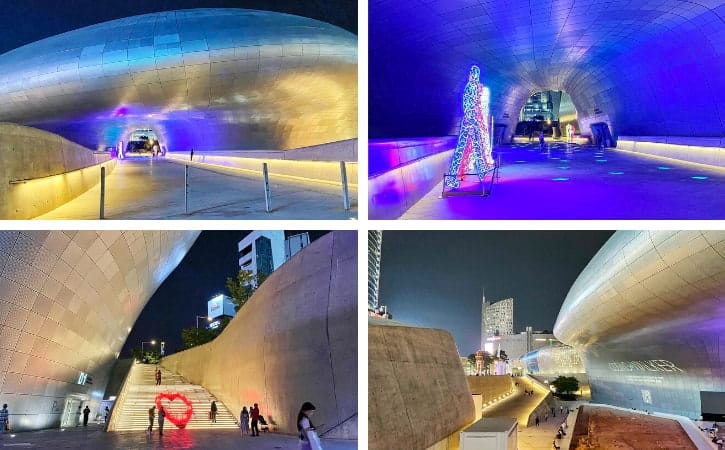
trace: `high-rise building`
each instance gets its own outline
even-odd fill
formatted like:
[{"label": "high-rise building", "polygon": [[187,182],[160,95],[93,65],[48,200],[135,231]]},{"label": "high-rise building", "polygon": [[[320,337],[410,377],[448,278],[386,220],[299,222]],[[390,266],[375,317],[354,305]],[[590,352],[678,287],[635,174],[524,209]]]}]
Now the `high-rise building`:
[{"label": "high-rise building", "polygon": [[481,349],[487,351],[492,354],[494,353],[494,341],[502,336],[513,334],[513,297],[493,303],[487,302],[484,294],[482,300],[481,339]]},{"label": "high-rise building", "polygon": [[375,311],[378,306],[379,287],[382,235],[382,231],[372,230],[368,232],[368,311]]},{"label": "high-rise building", "polygon": [[252,232],[246,236],[238,243],[239,261],[240,269],[251,271],[255,277],[259,273],[269,275],[281,265],[310,243],[309,233],[296,234],[287,237],[284,230],[263,230]]}]

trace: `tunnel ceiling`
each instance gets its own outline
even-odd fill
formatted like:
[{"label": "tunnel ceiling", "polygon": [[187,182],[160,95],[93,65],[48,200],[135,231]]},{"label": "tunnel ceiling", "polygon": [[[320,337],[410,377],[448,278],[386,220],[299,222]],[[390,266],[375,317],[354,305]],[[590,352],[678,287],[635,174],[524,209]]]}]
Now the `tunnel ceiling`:
[{"label": "tunnel ceiling", "polygon": [[513,0],[504,2],[477,0],[443,1],[419,0],[379,0],[370,4],[369,73],[370,137],[436,136],[455,133],[461,113],[460,98],[471,63],[482,67],[482,81],[491,88],[491,110],[497,122],[513,126],[527,97],[537,91],[549,89],[568,91],[582,119],[609,120],[614,135],[645,136],[725,136],[725,110],[721,97],[725,84],[725,4],[720,0],[681,1],[565,0],[543,1]]}]

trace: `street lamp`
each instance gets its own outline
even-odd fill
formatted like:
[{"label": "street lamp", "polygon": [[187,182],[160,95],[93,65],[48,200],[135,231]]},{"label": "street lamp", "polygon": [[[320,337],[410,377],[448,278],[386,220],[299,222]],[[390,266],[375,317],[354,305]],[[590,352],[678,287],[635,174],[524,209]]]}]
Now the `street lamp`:
[{"label": "street lamp", "polygon": [[203,318],[207,319],[208,322],[210,322],[212,321],[212,317],[206,316],[198,316],[197,314],[196,319],[196,326],[197,330],[199,328],[199,324],[198,320],[199,318]]},{"label": "street lamp", "polygon": [[143,345],[146,343],[150,343],[148,344],[155,345],[156,343],[155,339],[150,341],[142,341],[141,345],[142,355],[143,358]]}]

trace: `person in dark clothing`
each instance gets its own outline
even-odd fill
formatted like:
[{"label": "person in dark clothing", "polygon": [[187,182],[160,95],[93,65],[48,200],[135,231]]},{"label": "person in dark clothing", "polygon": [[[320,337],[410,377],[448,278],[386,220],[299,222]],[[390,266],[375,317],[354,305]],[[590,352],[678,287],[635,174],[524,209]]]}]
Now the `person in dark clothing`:
[{"label": "person in dark clothing", "polygon": [[159,410],[158,417],[159,435],[163,437],[163,429],[166,412],[162,406]]},{"label": "person in dark clothing", "polygon": [[155,375],[156,385],[161,385],[161,372],[159,368],[156,369]]},{"label": "person in dark clothing", "polygon": [[84,427],[88,425],[89,415],[91,411],[87,405],[83,410],[83,425]]},{"label": "person in dark clothing", "polygon": [[152,433],[153,424],[155,417],[155,410],[156,406],[154,404],[148,411],[149,427],[147,428],[147,432],[150,436],[151,431]]},{"label": "person in dark clothing", "polygon": [[251,411],[251,424],[252,436],[259,436],[258,422],[260,413],[259,410],[258,405],[259,404],[255,403]]},{"label": "person in dark clothing", "polygon": [[540,420],[538,416],[535,419],[535,424],[538,428],[540,421]]},{"label": "person in dark clothing", "polygon": [[216,423],[217,409],[216,402],[214,401],[212,401],[210,411],[210,419],[212,423]]},{"label": "person in dark clothing", "polygon": [[109,410],[108,406],[106,406],[104,412],[104,423],[108,423],[108,419],[110,414],[110,410]]},{"label": "person in dark clothing", "polygon": [[190,152],[190,161],[193,161],[194,151],[193,147]]}]

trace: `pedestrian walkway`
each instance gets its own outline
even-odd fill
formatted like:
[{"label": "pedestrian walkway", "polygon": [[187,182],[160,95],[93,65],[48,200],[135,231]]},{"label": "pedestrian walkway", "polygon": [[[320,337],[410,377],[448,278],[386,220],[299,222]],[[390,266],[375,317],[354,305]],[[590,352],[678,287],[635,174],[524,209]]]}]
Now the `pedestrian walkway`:
[{"label": "pedestrian walkway", "polygon": [[721,193],[725,185],[725,169],[639,155],[614,149],[599,150],[596,146],[559,143],[549,144],[545,152],[540,151],[537,144],[507,144],[496,149],[501,155],[502,163],[497,180],[489,197],[473,196],[453,196],[440,198],[443,183],[439,183],[405,213],[400,219],[533,219],[725,219]]},{"label": "pedestrian walkway", "polygon": [[[137,158],[118,161],[116,167],[106,178],[105,201],[105,218],[110,219],[299,219],[348,219],[357,217],[357,189],[350,188],[350,211],[344,211],[341,187],[308,181],[270,178],[271,201],[272,211],[268,214],[265,209],[264,185],[261,176],[248,174],[232,169],[221,169],[214,171],[193,167],[189,167],[189,187],[188,214],[185,213],[184,165],[161,158]],[[101,189],[100,183],[73,200],[37,218],[46,219],[86,220],[99,218]]]},{"label": "pedestrian walkway", "polygon": [[[141,364],[135,363],[131,367],[127,380],[116,402],[109,424],[109,431],[145,431],[149,425],[148,418],[148,409],[152,407],[156,396],[160,393],[179,393],[185,396],[192,404],[194,413],[186,428],[191,430],[212,428],[217,429],[238,429],[236,416],[228,411],[224,405],[201,386],[188,383],[184,378],[161,367],[162,377],[161,385],[156,385],[154,374],[157,366],[150,364]],[[187,408],[180,400],[176,400],[168,408],[171,414],[183,411]],[[216,401],[218,410],[216,424],[210,421],[208,415],[212,401]],[[167,419],[165,425],[165,431],[177,428]],[[155,418],[153,429],[157,429],[158,423]],[[162,404],[169,404],[165,400]]]},{"label": "pedestrian walkway", "polygon": [[[517,377],[513,380],[519,383],[519,386],[514,386],[514,394],[484,409],[482,413],[482,417],[505,417],[516,418],[520,426],[526,426],[529,416],[534,410],[544,399],[548,392],[527,377]],[[527,390],[534,390],[534,395],[527,395],[523,392]]]},{"label": "pedestrian walkway", "polygon": [[[46,449],[104,449],[125,450],[154,449],[175,450],[179,449],[210,450],[297,450],[299,446],[297,437],[272,433],[264,433],[258,437],[241,436],[238,430],[225,429],[203,430],[184,430],[173,428],[164,431],[164,435],[153,434],[149,436],[142,431],[106,432],[99,426],[87,427],[73,428],[63,431],[56,429],[16,434],[13,439],[8,435],[0,435],[0,449],[23,448]],[[329,439],[322,438],[322,445],[325,450],[354,450],[358,448],[357,441]]]}]

